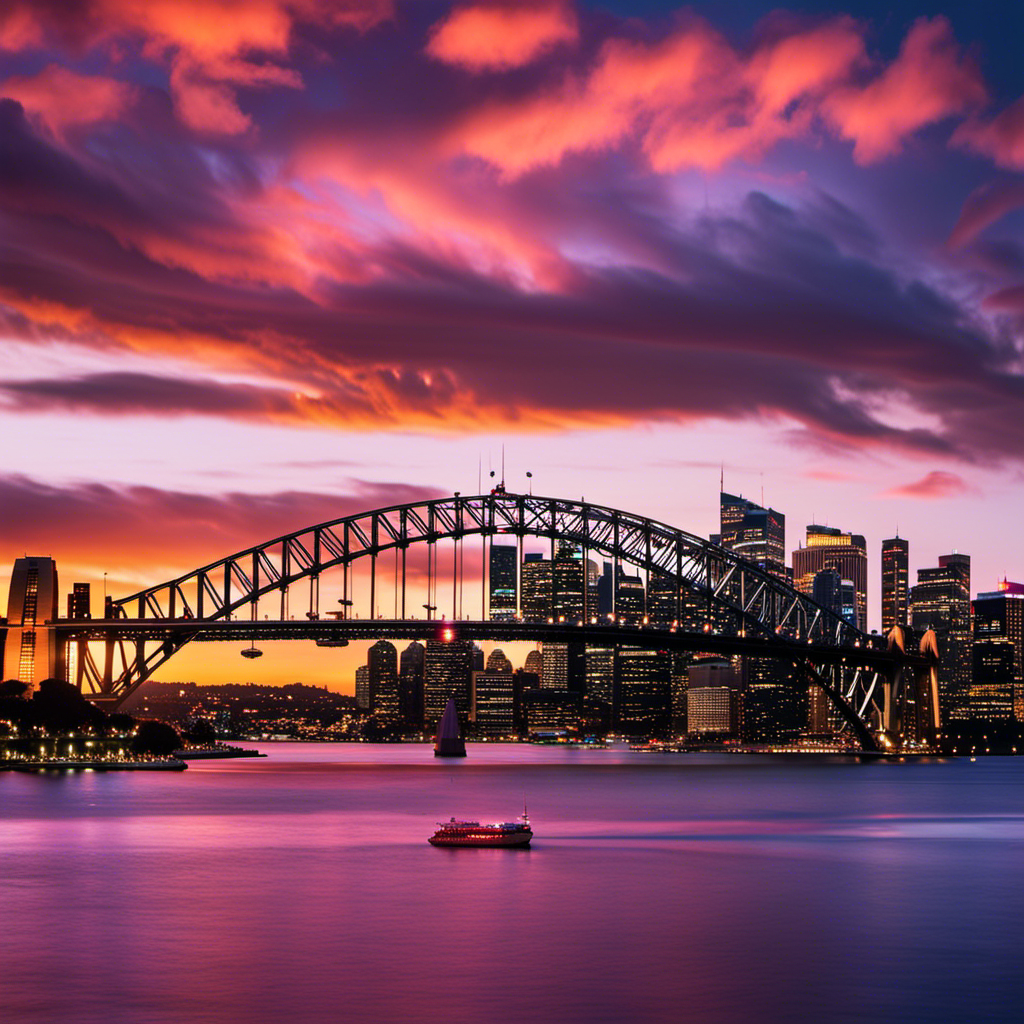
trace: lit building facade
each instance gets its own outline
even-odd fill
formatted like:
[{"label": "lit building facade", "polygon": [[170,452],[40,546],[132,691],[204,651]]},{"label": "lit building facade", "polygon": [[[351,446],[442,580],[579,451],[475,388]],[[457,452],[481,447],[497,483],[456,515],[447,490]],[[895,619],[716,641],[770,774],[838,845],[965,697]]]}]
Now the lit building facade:
[{"label": "lit building facade", "polygon": [[975,643],[990,640],[1007,640],[1013,645],[1014,661],[1014,711],[1017,722],[1024,721],[1024,584],[1003,580],[996,591],[979,593],[973,603]]},{"label": "lit building facade", "polygon": [[668,652],[627,648],[618,649],[615,661],[615,686],[614,719],[616,729],[626,735],[646,738],[668,736],[671,730],[672,712],[672,659]]},{"label": "lit building facade", "polygon": [[379,640],[369,648],[367,661],[369,690],[369,710],[380,717],[392,721],[401,720],[401,709],[399,695],[398,668],[398,657],[397,650],[393,644],[385,640]]},{"label": "lit building facade", "polygon": [[895,625],[908,626],[909,588],[909,545],[908,540],[898,537],[883,540],[881,550],[881,617],[883,634],[888,634]]},{"label": "lit building facade", "polygon": [[719,543],[721,547],[733,552],[779,578],[787,579],[785,533],[785,516],[776,510],[763,507],[743,497],[721,492],[720,497],[720,526]]},{"label": "lit building facade", "polygon": [[15,560],[10,581],[2,673],[3,679],[16,679],[28,685],[32,691],[46,678],[65,679],[66,665],[53,629],[46,625],[58,619],[58,577],[56,562],[50,557],[23,557]]},{"label": "lit building facade", "polygon": [[941,721],[970,719],[969,691],[972,667],[972,628],[970,590],[970,556],[954,553],[940,557],[938,567],[919,569],[918,583],[912,588],[909,601],[911,624],[915,631],[934,630],[938,641],[939,657],[938,674]]},{"label": "lit building facade", "polygon": [[460,719],[467,722],[471,708],[471,674],[473,670],[473,646],[471,642],[457,639],[447,640],[428,640],[425,649],[424,684],[424,717],[427,728],[433,729],[443,714],[449,698],[454,698]]},{"label": "lit building facade", "polygon": [[868,610],[867,593],[867,559],[866,542],[863,536],[843,532],[836,528],[812,525],[807,527],[805,546],[794,551],[792,556],[793,584],[797,590],[809,596],[813,596],[814,577],[824,569],[833,569],[841,579],[852,581],[855,590],[856,626],[863,631],[867,631]]},{"label": "lit building facade", "polygon": [[492,620],[511,620],[517,616],[517,596],[518,548],[514,545],[492,543],[489,550],[489,613]]},{"label": "lit building facade", "polygon": [[687,712],[687,730],[689,734],[698,737],[735,735],[739,733],[741,721],[741,675],[728,660],[716,659],[701,659],[689,666],[688,675]]},{"label": "lit building facade", "polygon": [[423,727],[424,717],[424,677],[425,647],[420,643],[413,640],[401,653],[399,661],[399,702],[403,719],[410,728],[419,729]]}]

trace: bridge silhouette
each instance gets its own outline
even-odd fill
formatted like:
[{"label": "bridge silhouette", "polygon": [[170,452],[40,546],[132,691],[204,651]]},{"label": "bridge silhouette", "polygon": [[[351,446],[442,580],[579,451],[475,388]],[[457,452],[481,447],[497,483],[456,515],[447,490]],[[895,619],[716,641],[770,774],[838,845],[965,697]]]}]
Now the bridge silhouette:
[{"label": "bridge silhouette", "polygon": [[[794,679],[823,688],[841,721],[865,749],[897,746],[904,737],[934,743],[939,729],[934,633],[925,634],[918,651],[907,650],[907,638],[899,627],[885,639],[867,634],[755,564],[686,531],[634,514],[582,501],[509,493],[500,487],[488,495],[446,497],[367,511],[301,529],[233,554],[174,579],[111,602],[111,618],[54,622],[59,641],[76,649],[76,685],[95,702],[115,708],[185,645],[192,642],[312,639],[326,646],[385,638],[568,642],[777,659],[792,666]],[[552,570],[547,607],[526,606],[521,581],[525,538],[540,538],[549,542],[552,567],[559,552],[570,550],[582,560],[577,594],[561,592]],[[517,547],[515,601],[496,612],[490,600],[488,570],[494,541]],[[611,612],[599,613],[587,565],[592,554],[614,563]],[[624,565],[645,577],[642,607],[623,608],[617,582]],[[333,586],[339,608],[321,612],[321,595]],[[103,656],[97,661],[90,645],[102,642]],[[380,615],[381,599],[394,610],[388,618]],[[479,617],[473,613],[479,573]]]}]

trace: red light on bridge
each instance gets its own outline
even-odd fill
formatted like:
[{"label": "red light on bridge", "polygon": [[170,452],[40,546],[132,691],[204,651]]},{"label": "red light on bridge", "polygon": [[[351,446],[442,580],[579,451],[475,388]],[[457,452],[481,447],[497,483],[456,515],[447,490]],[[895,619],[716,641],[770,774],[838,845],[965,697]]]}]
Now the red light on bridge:
[{"label": "red light on bridge", "polygon": [[455,636],[455,632],[451,627],[446,627],[441,630],[441,637],[442,641],[447,642],[454,640]]}]

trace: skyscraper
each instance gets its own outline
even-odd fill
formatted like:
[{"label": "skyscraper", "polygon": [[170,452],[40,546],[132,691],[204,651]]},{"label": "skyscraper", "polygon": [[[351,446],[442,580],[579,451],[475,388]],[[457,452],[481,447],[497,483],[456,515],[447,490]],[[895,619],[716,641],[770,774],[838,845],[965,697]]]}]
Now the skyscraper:
[{"label": "skyscraper", "polygon": [[518,551],[516,545],[492,543],[489,554],[489,611],[491,620],[510,620],[515,618],[517,613],[517,585]]},{"label": "skyscraper", "polygon": [[361,665],[356,668],[355,673],[355,696],[356,706],[361,710],[369,711],[370,707],[370,696],[369,669],[367,665]]},{"label": "skyscraper", "polygon": [[1024,722],[1024,584],[1004,580],[999,583],[997,591],[979,593],[973,602],[974,620],[974,635],[976,643],[989,640],[1009,641],[1013,646],[1013,696],[1015,719]]},{"label": "skyscraper", "polygon": [[866,542],[864,536],[841,532],[838,528],[810,525],[806,531],[806,546],[792,552],[793,584],[802,593],[812,596],[814,576],[825,569],[834,569],[840,578],[852,581],[856,599],[856,626],[863,631],[867,631],[867,563]]},{"label": "skyscraper", "polygon": [[720,497],[720,546],[737,554],[775,576],[783,579],[787,578],[785,551],[785,516],[776,510],[763,507],[743,497],[721,492]]},{"label": "skyscraper", "polygon": [[369,688],[369,710],[380,717],[397,722],[401,717],[398,680],[398,659],[396,647],[387,640],[379,640],[369,648],[367,661]]},{"label": "skyscraper", "polygon": [[23,557],[15,560],[10,583],[7,615],[8,625],[4,646],[3,677],[17,679],[34,689],[45,678],[64,678],[66,666],[53,630],[45,623],[56,621],[58,614],[58,575],[55,561],[48,557]]},{"label": "skyscraper", "polygon": [[511,663],[499,649],[494,649],[488,659],[486,670],[473,672],[472,715],[477,733],[483,737],[495,739],[509,738],[515,734],[514,712],[515,708],[514,679]]},{"label": "skyscraper", "polygon": [[399,701],[403,718],[409,728],[418,729],[423,728],[424,714],[424,669],[425,647],[414,640],[401,652],[399,666]]},{"label": "skyscraper", "polygon": [[911,590],[910,599],[911,624],[915,630],[935,629],[940,657],[938,669],[941,720],[965,720],[970,717],[969,698],[972,659],[971,646],[970,556],[955,553],[939,557],[939,567],[919,569],[918,582]]},{"label": "skyscraper", "polygon": [[881,613],[883,634],[887,634],[896,625],[904,626],[908,624],[909,562],[909,547],[908,540],[898,537],[883,540],[881,551]]},{"label": "skyscraper", "polygon": [[641,737],[664,737],[670,733],[672,713],[671,685],[672,681],[672,664],[670,653],[626,647],[618,650],[615,661],[615,725],[624,734]]},{"label": "skyscraper", "polygon": [[473,644],[469,641],[454,639],[448,640],[427,640],[425,651],[424,686],[424,713],[425,723],[428,728],[434,728],[442,715],[449,698],[454,697],[461,721],[468,720],[470,709],[470,686],[473,661]]}]

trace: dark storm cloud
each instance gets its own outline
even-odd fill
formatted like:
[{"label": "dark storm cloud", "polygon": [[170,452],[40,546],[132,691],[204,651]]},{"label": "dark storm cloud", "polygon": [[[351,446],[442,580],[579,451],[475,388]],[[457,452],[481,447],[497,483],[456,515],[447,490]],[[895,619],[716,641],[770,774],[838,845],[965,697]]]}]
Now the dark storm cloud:
[{"label": "dark storm cloud", "polygon": [[[132,5],[82,3],[69,27],[54,35],[46,7],[32,21],[47,62],[119,44],[131,59],[109,65],[107,78],[22,70],[0,110],[0,299],[8,306],[9,337],[56,337],[197,361],[237,367],[267,387],[120,370],[6,382],[2,392],[16,409],[171,415],[187,413],[425,429],[483,429],[714,417],[776,421],[838,448],[877,446],[968,458],[1019,456],[1024,419],[1015,335],[999,332],[938,273],[898,252],[878,222],[818,188],[746,189],[746,198],[713,209],[687,208],[670,173],[688,151],[674,132],[702,104],[707,132],[691,140],[697,166],[715,169],[715,153],[755,166],[780,139],[847,138],[861,163],[894,157],[914,131],[980,103],[985,90],[942,19],[917,21],[890,62],[867,52],[862,26],[844,17],[810,25],[776,23],[745,50],[736,50],[699,18],[657,28],[543,10],[455,17],[442,5],[391,15],[387,6],[343,2],[324,9],[261,0],[251,20],[211,43],[203,25],[140,19]],[[1015,203],[1018,187],[968,201],[953,238],[972,239]],[[57,118],[62,92],[77,85],[110,99],[102,117]],[[1015,265],[1007,244],[977,239],[971,252],[1009,287]],[[711,57],[724,69],[701,93],[679,78],[690,56],[699,82]],[[467,25],[490,40],[484,50],[466,49]],[[825,41],[846,55],[838,66],[821,64]],[[905,86],[917,106],[896,102]]]}]

